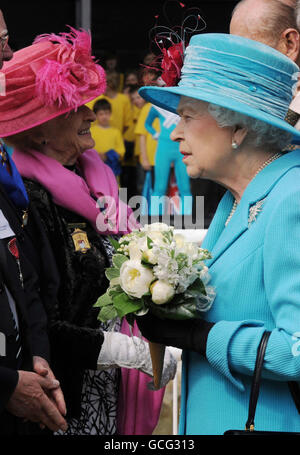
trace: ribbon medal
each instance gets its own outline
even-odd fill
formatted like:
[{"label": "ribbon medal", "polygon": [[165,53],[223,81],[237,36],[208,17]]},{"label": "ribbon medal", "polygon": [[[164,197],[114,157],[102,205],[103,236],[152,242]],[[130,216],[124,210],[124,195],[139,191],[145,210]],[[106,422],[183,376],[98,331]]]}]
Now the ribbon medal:
[{"label": "ribbon medal", "polygon": [[12,254],[16,261],[18,268],[20,281],[23,288],[24,288],[23,276],[22,274],[19,257],[19,251],[18,249],[16,237],[13,237],[8,243],[8,249],[11,254]]}]

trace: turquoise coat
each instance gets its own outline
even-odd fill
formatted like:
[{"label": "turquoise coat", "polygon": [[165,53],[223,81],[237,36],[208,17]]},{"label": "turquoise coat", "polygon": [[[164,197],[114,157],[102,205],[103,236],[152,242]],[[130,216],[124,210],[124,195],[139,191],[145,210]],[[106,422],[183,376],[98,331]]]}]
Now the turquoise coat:
[{"label": "turquoise coat", "polygon": [[[206,319],[215,323],[208,336],[206,359],[194,352],[184,352],[180,425],[180,434],[220,435],[229,429],[244,429],[247,418],[251,378],[254,368],[256,353],[264,329],[272,331],[267,347],[262,377],[261,389],[256,412],[255,429],[260,430],[300,432],[300,418],[288,389],[287,381],[300,381],[300,150],[296,150],[281,157],[262,170],[248,185],[235,213],[226,228],[225,223],[233,204],[233,198],[230,192],[224,194],[202,245],[212,252],[213,258],[207,262],[211,277],[211,283],[215,288],[217,296],[209,313],[204,314]],[[253,208],[258,202],[262,209],[254,215]]]}]

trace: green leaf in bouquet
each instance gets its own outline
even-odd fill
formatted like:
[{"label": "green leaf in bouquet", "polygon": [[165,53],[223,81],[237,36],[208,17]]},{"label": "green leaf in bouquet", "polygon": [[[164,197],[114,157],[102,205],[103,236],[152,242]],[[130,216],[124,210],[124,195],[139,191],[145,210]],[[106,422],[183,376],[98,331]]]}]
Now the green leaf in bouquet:
[{"label": "green leaf in bouquet", "polygon": [[107,291],[107,292],[113,300],[113,296],[114,297],[119,294],[123,292],[123,291],[120,285],[113,285],[115,286],[111,286]]},{"label": "green leaf in bouquet", "polygon": [[120,271],[119,269],[114,267],[110,267],[105,270],[105,274],[108,279],[109,280],[113,280],[111,279],[118,278],[120,275]]},{"label": "green leaf in bouquet", "polygon": [[187,289],[185,293],[186,294],[193,297],[196,297],[202,294],[206,295],[205,285],[204,284],[200,278],[198,277]]},{"label": "green leaf in bouquet", "polygon": [[147,237],[147,245],[148,249],[151,249],[153,245],[154,242],[153,241],[148,235]]},{"label": "green leaf in bouquet", "polygon": [[115,250],[116,252],[120,246],[119,242],[112,237],[110,236],[108,236],[108,239]]},{"label": "green leaf in bouquet", "polygon": [[163,231],[162,234],[164,238],[165,238],[167,242],[165,243],[171,243],[173,239],[173,231],[171,230],[167,231]]},{"label": "green leaf in bouquet", "polygon": [[97,302],[95,303],[94,307],[103,307],[108,305],[112,305],[113,302],[111,296],[107,293],[104,294],[98,298]]},{"label": "green leaf in bouquet", "polygon": [[185,299],[185,303],[177,306],[173,306],[172,301],[169,303],[164,305],[160,305],[150,304],[150,311],[156,316],[162,319],[185,320],[199,317],[199,312],[197,309],[197,298],[191,298],[189,299]]},{"label": "green leaf in bouquet", "polygon": [[123,263],[129,259],[128,257],[122,254],[115,254],[112,259],[113,265],[116,267],[114,268],[120,269]]},{"label": "green leaf in bouquet", "polygon": [[114,306],[117,311],[119,317],[121,318],[129,313],[133,313],[139,310],[143,307],[143,303],[142,300],[138,299],[131,299],[127,294],[123,292],[123,293],[117,295],[117,296],[113,297]]},{"label": "green leaf in bouquet", "polygon": [[114,319],[118,316],[118,312],[117,311],[114,307],[113,305],[108,305],[103,307],[102,307],[100,312],[98,316],[98,319],[103,322],[106,322]]}]

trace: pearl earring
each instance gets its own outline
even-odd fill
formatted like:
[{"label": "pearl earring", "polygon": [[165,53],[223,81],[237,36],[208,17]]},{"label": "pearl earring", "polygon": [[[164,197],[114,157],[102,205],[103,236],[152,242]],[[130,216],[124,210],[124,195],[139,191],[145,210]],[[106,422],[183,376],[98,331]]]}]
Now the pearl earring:
[{"label": "pearl earring", "polygon": [[236,141],[232,141],[232,149],[236,150],[238,147],[238,145]]}]

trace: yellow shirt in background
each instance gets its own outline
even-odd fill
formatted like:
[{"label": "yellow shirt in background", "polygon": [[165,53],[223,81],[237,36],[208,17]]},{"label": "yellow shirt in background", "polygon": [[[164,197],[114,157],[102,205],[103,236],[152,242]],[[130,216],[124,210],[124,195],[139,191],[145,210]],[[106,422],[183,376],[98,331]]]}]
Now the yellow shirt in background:
[{"label": "yellow shirt in background", "polygon": [[[146,141],[147,155],[150,165],[153,166],[155,165],[155,156],[157,145],[157,140],[153,139],[152,135],[146,130],[145,125],[146,119],[148,115],[150,108],[152,107],[152,103],[146,103],[141,110],[136,126],[135,131],[135,135],[146,135]],[[160,132],[160,126],[158,117],[153,121],[153,127],[156,131]]]},{"label": "yellow shirt in background", "polygon": [[126,131],[123,136],[125,140],[131,142],[135,142],[135,151],[134,155],[136,156],[139,155],[139,149],[140,151],[139,143],[140,143],[135,132],[136,125],[141,112],[141,109],[134,105],[131,106],[132,112],[130,125],[129,127]]},{"label": "yellow shirt in background", "polygon": [[95,142],[94,148],[98,153],[103,154],[112,149],[116,151],[119,155],[121,159],[125,153],[125,148],[123,139],[121,134],[118,129],[113,127],[103,128],[97,124],[93,124],[90,129],[92,137]]},{"label": "yellow shirt in background", "polygon": [[93,100],[86,104],[93,111],[93,107],[96,101],[103,98],[107,100],[111,105],[112,109],[112,113],[110,121],[110,126],[117,128],[123,135],[125,127],[130,127],[131,117],[131,104],[129,98],[125,94],[121,93],[117,93],[116,97],[114,98],[107,97],[106,95],[102,95]]}]

